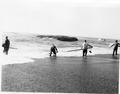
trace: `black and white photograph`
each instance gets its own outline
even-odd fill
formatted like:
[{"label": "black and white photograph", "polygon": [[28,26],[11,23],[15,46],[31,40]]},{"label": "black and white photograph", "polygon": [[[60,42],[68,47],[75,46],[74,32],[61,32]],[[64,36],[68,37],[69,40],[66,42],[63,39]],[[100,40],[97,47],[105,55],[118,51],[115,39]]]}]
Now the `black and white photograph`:
[{"label": "black and white photograph", "polygon": [[0,76],[1,93],[26,93],[35,93],[33,94],[42,93],[66,93],[93,94],[119,94],[119,65],[120,43],[120,2],[117,0],[0,0],[0,39],[1,37],[0,45]]}]

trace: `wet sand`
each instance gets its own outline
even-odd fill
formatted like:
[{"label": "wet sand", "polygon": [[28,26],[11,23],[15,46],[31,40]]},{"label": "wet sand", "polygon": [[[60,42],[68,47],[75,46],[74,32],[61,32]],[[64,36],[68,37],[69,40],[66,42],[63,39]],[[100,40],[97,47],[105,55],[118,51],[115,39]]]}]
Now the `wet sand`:
[{"label": "wet sand", "polygon": [[114,58],[110,55],[96,55],[94,56],[88,56],[87,58],[79,57],[54,57],[42,59],[35,59],[35,62],[32,63],[14,64],[3,65],[2,68],[2,91],[24,92],[50,92],[77,93],[109,93],[113,94],[118,93],[119,71],[119,59],[118,57],[114,57]]}]

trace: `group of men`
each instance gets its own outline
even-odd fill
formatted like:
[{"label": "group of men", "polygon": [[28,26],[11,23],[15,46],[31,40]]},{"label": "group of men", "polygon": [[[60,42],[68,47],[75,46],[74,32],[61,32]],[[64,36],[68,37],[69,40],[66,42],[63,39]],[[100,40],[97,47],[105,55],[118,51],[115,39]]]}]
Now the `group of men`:
[{"label": "group of men", "polygon": [[[81,49],[82,47],[83,53],[83,57],[86,56],[87,56],[88,50],[89,49],[93,48],[93,46],[87,43],[86,39],[84,42],[84,44],[83,42]],[[115,55],[117,55],[118,49],[119,46],[120,48],[120,42],[119,44],[117,39],[114,44],[111,45],[111,47],[114,46],[113,51],[113,55],[112,53],[113,57]],[[50,52],[50,57],[52,54],[52,52],[55,57],[58,52],[57,48],[53,43],[53,47],[52,45]],[[88,52],[93,53],[91,51]]]},{"label": "group of men", "polygon": [[[88,50],[89,49],[93,48],[94,47],[86,42],[88,41],[85,40],[81,48],[82,48],[83,52],[83,57],[86,56],[87,56]],[[5,43],[2,44],[3,49],[4,48],[3,52],[7,55],[9,50],[10,44],[10,39],[9,41],[8,36],[6,36]],[[114,44],[111,45],[111,47],[114,46],[113,51],[113,55],[112,53],[113,57],[115,55],[117,55],[118,49],[119,46],[120,48],[120,42],[119,44],[117,39]],[[53,56],[51,55],[55,56],[56,56],[56,55],[58,52],[57,47],[53,44],[50,50],[50,56]],[[91,51],[88,52],[93,53]]]},{"label": "group of men", "polygon": [[[89,49],[93,48],[93,46],[87,43],[86,39],[84,42],[84,44],[83,42],[81,49],[82,47],[83,53],[83,57],[86,56],[87,56],[88,50]],[[114,46],[113,51],[113,55],[112,53],[113,57],[115,55],[117,55],[118,49],[119,46],[120,48],[120,42],[119,44],[117,39],[114,44],[111,45],[111,47]],[[55,57],[58,52],[57,48],[53,43],[53,47],[52,45],[50,52],[50,57],[52,54],[52,52]],[[88,52],[93,53],[91,51]]]}]

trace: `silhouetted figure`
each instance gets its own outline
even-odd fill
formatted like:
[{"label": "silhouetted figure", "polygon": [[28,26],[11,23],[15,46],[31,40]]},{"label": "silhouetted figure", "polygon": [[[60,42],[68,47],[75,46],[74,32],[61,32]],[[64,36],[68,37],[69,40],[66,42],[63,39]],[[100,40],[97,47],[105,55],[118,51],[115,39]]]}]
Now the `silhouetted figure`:
[{"label": "silhouetted figure", "polygon": [[119,44],[117,39],[113,45],[111,45],[111,47],[114,46],[113,51],[113,55],[112,53],[113,57],[115,55],[117,55],[118,47],[120,46],[120,42]]},{"label": "silhouetted figure", "polygon": [[58,52],[57,47],[53,44],[50,50],[50,56],[53,54],[55,57]]},{"label": "silhouetted figure", "polygon": [[[89,45],[86,40],[85,40],[82,46],[83,52],[83,56],[87,56],[88,49],[94,47],[90,45]],[[91,51],[88,52],[93,53]]]},{"label": "silhouetted figure", "polygon": [[10,42],[7,35],[6,38],[6,39],[4,44],[2,45],[4,48],[3,53],[4,51],[7,56],[9,50],[10,44]]}]

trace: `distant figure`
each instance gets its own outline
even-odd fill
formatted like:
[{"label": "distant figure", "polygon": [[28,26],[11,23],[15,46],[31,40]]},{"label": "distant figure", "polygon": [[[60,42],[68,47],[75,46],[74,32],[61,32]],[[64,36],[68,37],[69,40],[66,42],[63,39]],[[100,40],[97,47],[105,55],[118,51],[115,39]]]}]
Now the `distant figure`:
[{"label": "distant figure", "polygon": [[120,42],[119,44],[117,39],[113,45],[111,45],[111,47],[114,46],[113,51],[113,55],[112,53],[113,57],[115,53],[117,56],[118,47],[120,46]]},{"label": "distant figure", "polygon": [[8,51],[10,46],[10,42],[8,38],[8,36],[6,36],[6,39],[4,44],[2,45],[4,48],[3,53],[4,51],[6,55],[8,55]]},{"label": "distant figure", "polygon": [[[86,40],[85,40],[82,46],[83,52],[83,56],[87,56],[88,49],[93,48],[93,46],[89,45]],[[91,51],[88,52],[93,53]]]},{"label": "distant figure", "polygon": [[55,57],[58,52],[57,47],[53,44],[50,50],[50,57],[52,54],[53,53]]}]

